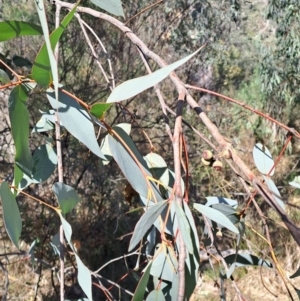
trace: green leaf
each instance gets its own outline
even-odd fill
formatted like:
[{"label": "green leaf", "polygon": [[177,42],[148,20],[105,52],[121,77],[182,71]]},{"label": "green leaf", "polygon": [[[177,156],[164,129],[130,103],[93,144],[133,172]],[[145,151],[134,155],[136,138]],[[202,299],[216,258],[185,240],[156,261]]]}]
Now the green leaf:
[{"label": "green leaf", "polygon": [[[29,114],[25,102],[28,97],[28,90],[22,85],[17,85],[11,92],[9,98],[9,114],[11,125],[12,134],[16,150],[15,161],[16,163],[23,172],[30,176],[31,175],[32,165],[33,163],[30,149],[28,140],[29,134]],[[14,185],[18,186],[19,182]]]},{"label": "green leaf", "polygon": [[168,204],[168,200],[160,202],[159,202],[146,208],[146,211],[142,216],[135,226],[134,232],[130,241],[129,247],[129,251],[131,251],[141,240],[156,220],[167,205]]},{"label": "green leaf", "polygon": [[29,35],[42,35],[43,33],[42,28],[39,26],[35,24],[27,22],[17,21],[8,21],[4,22],[0,22],[0,42],[6,41],[14,38],[17,37]]},{"label": "green leaf", "polygon": [[122,7],[122,2],[119,0],[108,0],[110,1],[104,0],[91,0],[92,3],[104,10],[114,15],[119,16],[125,17],[124,14]]},{"label": "green leaf", "polygon": [[95,133],[94,126],[88,113],[72,98],[68,95],[59,90],[58,95],[59,102],[55,98],[55,94],[48,89],[47,96],[49,101],[53,109],[58,111],[59,118],[65,128],[76,138],[81,142],[87,146],[92,152],[102,159],[106,159],[101,151],[97,141]]},{"label": "green leaf", "polygon": [[72,233],[72,229],[70,225],[64,218],[60,212],[58,211],[59,216],[61,221],[65,236],[69,245],[73,251],[74,252],[77,264],[78,272],[78,281],[81,287],[86,295],[90,301],[92,301],[92,283],[90,271],[87,268],[82,262],[76,252],[71,240]]},{"label": "green leaf", "polygon": [[192,254],[193,254],[193,246],[191,236],[191,231],[189,223],[186,217],[185,213],[182,208],[178,205],[176,201],[173,201],[172,203],[175,209],[176,215],[178,222],[178,227],[179,229],[183,240],[189,253]]},{"label": "green leaf", "polygon": [[253,154],[254,162],[257,168],[262,174],[267,175],[270,171],[272,168],[272,171],[270,174],[271,177],[274,173],[275,171],[275,167],[273,170],[272,167],[274,166],[274,162],[271,154],[269,150],[264,146],[260,143],[258,143],[254,146],[253,150]]},{"label": "green leaf", "polygon": [[165,301],[165,298],[162,291],[157,289],[152,291],[151,291],[148,296],[147,295],[146,301]]},{"label": "green leaf", "polygon": [[59,182],[58,182],[53,185],[52,189],[56,196],[58,200],[60,208],[63,214],[67,214],[68,213],[77,205],[80,200],[80,199],[76,191],[71,187],[63,183]]},{"label": "green leaf", "polygon": [[148,75],[126,81],[115,88],[112,92],[107,101],[109,103],[122,101],[130,98],[137,95],[147,89],[157,84],[167,77],[171,72],[186,62],[200,51],[200,49],[188,56],[170,65],[164,67]]},{"label": "green leaf", "polygon": [[212,220],[221,225],[225,227],[231,231],[237,234],[240,232],[238,230],[231,221],[222,213],[215,209],[199,204],[194,204],[194,208],[207,217]]},{"label": "green leaf", "polygon": [[133,296],[132,301],[140,301],[144,300],[144,297],[146,290],[150,274],[151,267],[152,265],[152,261],[150,261],[144,271],[144,273],[140,280]]},{"label": "green leaf", "polygon": [[110,108],[111,104],[105,103],[97,103],[91,106],[90,113],[94,116],[101,120],[104,118],[104,115],[106,111]]},{"label": "green leaf", "polygon": [[45,42],[42,46],[36,58],[32,68],[32,78],[40,85],[44,87],[48,87],[52,83],[53,79],[52,76],[54,76],[54,82],[58,82],[57,68],[56,61],[54,57],[53,52],[61,36],[69,23],[72,19],[76,11],[77,5],[71,10],[63,20],[58,28],[53,31],[49,38],[48,26],[43,1],[39,0],[35,0],[37,5],[37,8],[42,26],[45,38]]},{"label": "green leaf", "polygon": [[0,195],[2,203],[2,208],[5,226],[8,234],[11,240],[18,249],[18,244],[21,233],[22,227],[22,222],[18,206],[15,198],[7,182],[3,181],[1,184],[0,191]]},{"label": "green leaf", "polygon": [[11,81],[8,75],[4,70],[0,69],[0,83],[6,84],[10,82],[11,82]]}]

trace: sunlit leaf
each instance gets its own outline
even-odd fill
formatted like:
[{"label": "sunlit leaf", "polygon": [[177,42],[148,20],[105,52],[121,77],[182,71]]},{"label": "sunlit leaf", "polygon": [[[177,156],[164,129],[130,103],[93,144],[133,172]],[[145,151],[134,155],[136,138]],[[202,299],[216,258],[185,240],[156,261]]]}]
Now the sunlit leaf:
[{"label": "sunlit leaf", "polygon": [[55,98],[55,94],[48,89],[47,96],[49,101],[53,109],[58,111],[59,118],[62,123],[67,130],[76,138],[81,142],[87,146],[92,152],[102,159],[106,159],[100,150],[96,137],[94,127],[89,115],[72,97],[66,94],[59,90],[58,94],[59,102]]},{"label": "sunlit leaf", "polygon": [[97,103],[91,106],[90,113],[94,116],[101,120],[104,118],[104,115],[107,110],[108,110],[111,105],[112,104],[104,103]]},{"label": "sunlit leaf", "polygon": [[[109,146],[108,137],[110,135],[106,135],[104,139],[101,142],[100,148],[101,152],[105,155],[106,159],[107,160],[102,160],[102,164],[105,165],[109,164],[113,156],[110,150]],[[129,135],[131,130],[131,124],[127,123],[121,123],[115,126],[123,129],[127,135]],[[113,127],[114,130],[117,130],[115,129],[117,128]]]},{"label": "sunlit leaf", "polygon": [[271,177],[274,173],[275,171],[275,167],[273,170],[274,162],[272,156],[268,149],[260,143],[258,143],[254,146],[253,150],[253,154],[254,162],[257,168],[262,174],[267,175],[268,175],[272,168],[272,172],[270,174]]},{"label": "sunlit leaf", "polygon": [[107,100],[108,103],[117,102],[128,99],[132,97],[137,95],[147,89],[157,84],[164,79],[174,70],[186,62],[199,52],[202,49],[200,49],[188,56],[170,65],[164,67],[148,75],[144,76],[134,79],[129,80],[121,84],[114,89],[111,94]]},{"label": "sunlit leaf", "polygon": [[42,35],[43,33],[42,28],[39,26],[35,24],[27,22],[17,21],[7,21],[3,22],[0,22],[0,42],[9,40],[14,38],[17,37],[29,35]]},{"label": "sunlit leaf", "polygon": [[61,36],[69,23],[72,19],[76,11],[77,5],[71,10],[63,20],[58,28],[53,31],[49,38],[48,26],[45,11],[44,5],[43,1],[39,0],[35,0],[40,19],[42,26],[45,39],[45,42],[41,48],[36,58],[32,68],[32,77],[40,86],[47,87],[52,82],[53,78],[57,85],[58,81],[56,61],[54,57],[53,52]]},{"label": "sunlit leaf", "polygon": [[212,220],[221,225],[225,227],[231,231],[237,234],[240,232],[238,230],[231,221],[222,213],[215,209],[199,204],[194,204],[194,208],[207,217]]},{"label": "sunlit leaf", "polygon": [[56,196],[58,200],[60,208],[63,214],[65,214],[69,212],[77,205],[80,200],[80,199],[76,191],[71,187],[63,183],[58,182],[53,185],[52,189]]},{"label": "sunlit leaf", "polygon": [[76,252],[76,250],[73,245],[71,239],[72,233],[72,229],[69,223],[67,222],[59,211],[57,211],[59,215],[61,221],[65,236],[69,245],[73,251],[75,256],[78,270],[78,281],[82,289],[90,301],[92,301],[92,281],[90,272],[87,268],[82,262]]},{"label": "sunlit leaf", "polygon": [[186,217],[185,213],[182,208],[178,205],[176,201],[173,201],[172,204],[173,205],[175,209],[176,215],[178,222],[178,226],[183,240],[189,253],[192,254],[193,254],[193,246],[191,238],[191,231],[189,223]]},{"label": "sunlit leaf", "polygon": [[163,292],[160,290],[156,289],[156,290],[151,291],[148,296],[147,295],[146,301],[165,301],[165,298]]},{"label": "sunlit leaf", "polygon": [[153,224],[155,220],[156,220],[167,205],[169,201],[165,201],[159,202],[146,208],[146,211],[142,216],[135,226],[134,232],[130,241],[129,247],[129,251],[131,251],[141,240]]},{"label": "sunlit leaf", "polygon": [[279,191],[274,182],[268,177],[264,175],[263,176],[264,180],[273,196],[276,201],[285,212],[285,206],[284,202],[283,202]]},{"label": "sunlit leaf", "polygon": [[164,244],[157,244],[155,252],[153,258],[152,268],[151,269],[150,274],[155,277],[159,277],[161,279],[168,281],[172,281],[174,273],[177,271],[178,266],[178,262],[175,254],[173,249],[169,247],[168,247]]},{"label": "sunlit leaf", "polygon": [[147,266],[144,270],[144,273],[139,282],[135,291],[132,301],[139,301],[144,300],[144,297],[146,290],[150,274],[151,266],[152,268],[152,261],[150,261]]},{"label": "sunlit leaf", "polygon": [[0,189],[0,195],[2,203],[2,208],[5,227],[8,234],[11,240],[18,249],[18,244],[21,233],[22,227],[22,222],[18,206],[15,198],[7,182],[3,181],[1,184]]},{"label": "sunlit leaf", "polygon": [[119,16],[125,17],[124,14],[122,6],[122,2],[119,0],[108,0],[110,1],[104,0],[91,0],[92,3],[104,10],[114,15]]}]

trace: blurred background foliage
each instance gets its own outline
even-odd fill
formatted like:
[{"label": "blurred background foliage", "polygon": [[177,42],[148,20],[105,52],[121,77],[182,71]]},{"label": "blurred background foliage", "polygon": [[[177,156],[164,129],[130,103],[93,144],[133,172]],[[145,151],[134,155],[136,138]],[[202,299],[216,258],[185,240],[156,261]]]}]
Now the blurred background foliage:
[{"label": "blurred background foliage", "polygon": [[[299,128],[300,76],[300,2],[296,0],[259,0],[255,1],[233,0],[180,0],[162,1],[135,17],[140,12],[152,3],[144,0],[126,0],[123,5],[128,27],[152,50],[170,63],[192,52],[207,42],[199,55],[176,72],[184,82],[225,94],[269,114],[282,122]],[[62,137],[64,155],[64,174],[66,183],[79,191],[83,201],[68,217],[72,225],[75,239],[80,241],[82,258],[93,271],[108,261],[127,252],[129,238],[121,236],[131,232],[139,216],[139,211],[128,212],[138,206],[133,193],[114,162],[105,167],[101,166],[91,153],[67,132]],[[267,145],[274,155],[278,154],[285,140],[285,134],[267,121],[223,100],[201,93],[191,92],[209,116],[242,155],[248,165],[253,166],[251,152],[255,142],[262,142]],[[109,86],[99,69],[76,19],[68,27],[60,41],[60,80],[67,90],[90,104],[100,101],[105,102],[110,92]],[[125,109],[118,105],[113,106],[105,119],[112,125],[122,122],[132,122],[132,136],[143,156],[151,151],[141,128],[149,135],[157,153],[161,155],[172,168],[173,163],[172,145],[166,133],[160,108],[154,93],[151,89],[124,103]],[[82,14],[82,19],[90,25],[106,48],[108,56],[101,50],[94,38],[90,35],[103,68],[109,70],[107,58],[111,60],[116,85],[128,79],[138,77],[147,73],[135,46],[119,31],[107,22]],[[201,164],[201,153],[208,147],[184,127],[187,139],[191,171],[190,196],[192,202],[203,202],[205,196],[216,195],[239,200],[241,206],[244,201],[238,181],[226,167],[222,174],[209,170]],[[19,202],[23,212],[31,212],[24,221],[23,240],[28,246],[35,238],[39,238],[41,258],[51,263],[55,260],[47,244],[58,228],[59,220],[44,208],[25,199]],[[1,44],[1,58],[19,73],[30,73],[30,64],[20,63],[18,57],[33,62],[43,40],[39,37],[21,37]],[[282,194],[289,202],[298,204],[299,200],[290,197],[291,189],[287,187],[288,180],[299,172],[299,144],[295,141],[289,151],[289,156],[279,164],[275,178]],[[31,1],[3,0],[0,16],[5,20],[19,20],[38,23],[38,17]],[[276,218],[263,203],[264,214],[270,214],[275,220],[273,227],[277,244],[276,248],[281,258],[295,255],[291,250],[291,242],[284,238],[284,230],[276,224]],[[12,159],[9,155],[11,138],[5,134],[1,142],[1,179],[9,179],[8,173],[12,168]],[[103,276],[116,282],[134,266],[135,258],[130,258],[127,265],[115,263],[103,270]],[[45,111],[49,109],[46,101],[37,90],[30,97],[28,104],[33,124],[40,118],[40,110]],[[35,275],[43,275],[39,294],[46,300],[56,300],[55,290],[56,286],[50,283],[49,272],[35,267]],[[20,287],[11,286],[9,293],[13,300],[17,295],[28,300],[35,282],[26,278]],[[54,181],[52,177],[43,186],[27,188],[30,194],[54,203],[54,198],[49,189]],[[177,96],[169,79],[160,85],[168,106],[175,109]],[[208,134],[190,110],[186,108],[184,116],[186,121]],[[137,282],[132,272],[119,284],[132,289]],[[48,4],[48,19],[50,28],[54,29],[55,7]],[[255,229],[260,230],[257,214],[249,208],[249,220]],[[1,226],[1,253],[9,252],[6,236]],[[253,249],[253,243],[257,238],[250,230],[244,247]],[[70,274],[70,297],[80,297],[80,291],[75,287]],[[230,237],[225,233],[220,243],[223,249],[230,248]],[[3,102],[1,132],[10,127],[5,121],[6,109]],[[34,134],[31,139],[33,150],[43,137]],[[19,269],[31,269],[18,263],[9,267],[19,275]],[[89,1],[83,0],[80,5],[95,8]],[[300,221],[300,214],[295,211],[293,220]],[[263,242],[257,242],[256,247],[264,249]],[[286,266],[291,269],[295,268],[293,261]],[[152,70],[158,69],[156,65],[150,62]],[[279,287],[279,295],[284,291]],[[62,18],[66,11],[62,11]]]}]

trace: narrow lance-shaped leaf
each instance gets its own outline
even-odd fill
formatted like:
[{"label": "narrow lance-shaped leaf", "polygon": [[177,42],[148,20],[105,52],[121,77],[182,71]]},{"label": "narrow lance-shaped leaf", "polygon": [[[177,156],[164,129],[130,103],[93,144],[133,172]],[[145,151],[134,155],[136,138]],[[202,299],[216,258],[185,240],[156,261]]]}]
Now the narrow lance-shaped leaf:
[{"label": "narrow lance-shaped leaf", "polygon": [[191,231],[189,223],[186,217],[185,213],[182,208],[178,205],[176,201],[173,201],[172,204],[173,204],[175,209],[176,215],[178,221],[178,225],[181,235],[182,238],[185,244],[187,249],[190,254],[193,254],[193,246],[191,236]]},{"label": "narrow lance-shaped leaf", "polygon": [[41,48],[36,58],[32,68],[32,78],[36,80],[39,85],[46,87],[54,80],[55,86],[57,86],[58,82],[57,68],[56,61],[54,57],[53,52],[59,40],[65,29],[72,19],[76,11],[77,5],[71,10],[63,20],[58,28],[53,31],[49,38],[48,26],[43,1],[35,0],[37,7],[45,38],[45,42]]},{"label": "narrow lance-shaped leaf", "polygon": [[[29,134],[29,114],[25,103],[27,99],[28,95],[28,90],[22,85],[17,85],[11,92],[9,98],[9,115],[11,124],[12,134],[16,150],[15,161],[16,163],[23,172],[30,176],[31,175],[32,165],[33,163],[30,149],[28,140]],[[18,182],[14,184],[18,187]]]},{"label": "narrow lance-shaped leaf", "polygon": [[132,301],[140,301],[144,299],[144,297],[146,290],[150,274],[151,267],[152,265],[152,261],[150,261],[144,271],[144,272],[143,276],[142,276],[133,296]]},{"label": "narrow lance-shaped leaf", "polygon": [[274,162],[271,154],[269,150],[264,146],[260,143],[258,143],[254,146],[253,151],[253,156],[255,164],[257,168],[262,174],[267,175],[271,170],[270,176],[272,176],[274,174],[275,170],[273,167],[274,166]]},{"label": "narrow lance-shaped leaf", "polygon": [[43,33],[42,28],[39,26],[35,24],[27,22],[19,21],[6,21],[4,22],[0,22],[0,42],[6,41],[12,39],[16,37],[31,35],[42,35]]},{"label": "narrow lance-shaped leaf", "polygon": [[147,210],[140,219],[137,223],[135,227],[134,232],[130,241],[129,247],[129,251],[131,251],[140,241],[144,236],[167,205],[169,201],[165,201],[159,202],[153,205],[148,207]]},{"label": "narrow lance-shaped leaf", "polygon": [[202,48],[188,56],[174,63],[164,67],[148,75],[126,81],[115,88],[112,92],[107,101],[109,103],[122,101],[130,98],[137,95],[147,89],[157,84],[167,77],[171,72],[186,62],[199,52]]},{"label": "narrow lance-shaped leaf", "polygon": [[81,142],[87,146],[92,152],[102,159],[106,159],[100,150],[95,134],[94,126],[87,112],[72,98],[68,95],[64,93],[60,90],[58,92],[58,100],[55,99],[55,94],[48,89],[47,96],[49,101],[54,110],[58,111],[59,118],[62,123],[67,130],[76,138]]},{"label": "narrow lance-shaped leaf", "polygon": [[111,107],[111,104],[105,103],[97,103],[91,106],[90,113],[94,116],[101,120],[104,118],[104,115],[107,110]]},{"label": "narrow lance-shaped leaf", "polygon": [[[117,163],[130,184],[137,193],[151,201],[155,202],[163,200],[163,199],[158,189],[154,184],[150,182],[149,178],[152,176],[149,170],[145,161],[137,149],[132,140],[129,136],[122,128],[116,127],[114,129],[115,135],[114,136],[108,135],[109,148],[114,158]],[[128,147],[125,149],[124,145]],[[131,154],[128,153],[130,149]],[[117,134],[119,138],[117,138],[116,136]],[[118,139],[122,140],[122,142],[118,140]]]},{"label": "narrow lance-shaped leaf", "polygon": [[231,221],[222,213],[215,209],[199,204],[194,204],[194,208],[207,217],[212,220],[221,225],[225,227],[231,231],[237,234],[240,232],[238,230]]},{"label": "narrow lance-shaped leaf", "polygon": [[61,221],[65,236],[69,245],[73,251],[75,255],[78,271],[78,281],[80,285],[87,297],[88,297],[89,301],[92,301],[92,283],[90,271],[88,269],[82,262],[78,255],[77,256],[76,250],[73,245],[71,239],[72,233],[72,229],[70,225],[64,218],[59,210],[57,212],[59,215]]},{"label": "narrow lance-shaped leaf", "polygon": [[18,249],[18,244],[22,228],[22,222],[18,206],[15,198],[7,182],[3,181],[1,184],[0,191],[0,195],[2,203],[2,208],[5,226],[8,234],[11,240]]}]

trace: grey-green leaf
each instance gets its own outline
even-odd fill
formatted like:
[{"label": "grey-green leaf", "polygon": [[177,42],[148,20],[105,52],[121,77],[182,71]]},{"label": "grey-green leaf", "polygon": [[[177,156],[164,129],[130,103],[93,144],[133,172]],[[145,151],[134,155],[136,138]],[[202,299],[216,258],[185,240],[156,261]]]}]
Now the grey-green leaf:
[{"label": "grey-green leaf", "polygon": [[78,281],[81,287],[86,295],[90,301],[92,301],[92,282],[90,273],[86,266],[84,265],[76,253],[76,251],[72,243],[71,239],[72,233],[72,229],[70,225],[64,218],[61,213],[60,215],[59,213],[60,218],[63,228],[65,236],[69,245],[73,251],[75,255],[78,269]]},{"label": "grey-green leaf", "polygon": [[151,87],[157,84],[167,77],[171,72],[186,62],[199,52],[201,48],[196,51],[196,52],[174,63],[164,67],[148,75],[126,81],[115,88],[112,92],[107,101],[109,103],[122,101],[130,98],[137,95],[142,92]]},{"label": "grey-green leaf", "polygon": [[122,6],[122,2],[119,0],[108,0],[110,1],[104,0],[91,0],[92,4],[93,3],[102,9],[114,15],[119,16],[125,17],[124,14]]},{"label": "grey-green leaf", "polygon": [[129,251],[131,251],[140,241],[144,236],[167,205],[169,201],[165,200],[167,201],[162,201],[148,207],[145,212],[137,223],[135,227],[134,232],[130,241],[129,247]]},{"label": "grey-green leaf", "polygon": [[58,95],[59,100],[58,101],[55,99],[55,95],[52,91],[48,90],[47,95],[49,101],[54,110],[58,110],[58,113],[60,120],[66,129],[76,138],[81,142],[87,146],[92,152],[102,159],[106,159],[101,151],[96,138],[93,124],[89,115],[75,100],[68,95],[59,90]]},{"label": "grey-green leaf", "polygon": [[182,207],[179,206],[176,201],[173,201],[172,204],[173,204],[175,209],[176,215],[178,222],[178,226],[183,240],[189,253],[192,254],[193,254],[193,246],[191,236],[191,231],[189,223],[186,217],[185,213],[182,208]]},{"label": "grey-green leaf", "polygon": [[63,183],[58,182],[53,185],[52,189],[56,196],[58,200],[60,208],[63,214],[65,214],[69,212],[77,205],[80,200],[80,199],[76,191],[71,187]]},{"label": "grey-green leaf", "polygon": [[[108,135],[109,146],[110,150],[114,158],[117,163],[134,190],[142,196],[146,198],[149,196],[149,201],[152,200],[153,202],[162,200],[162,196],[156,186],[152,183],[147,178],[152,176],[149,170],[145,161],[137,149],[132,140],[129,136],[122,128],[117,127],[113,129],[118,134],[119,138],[114,136]],[[128,154],[129,149],[132,155]],[[125,149],[124,145],[128,147]],[[118,139],[120,138],[122,142]]]},{"label": "grey-green leaf", "polygon": [[7,182],[3,181],[0,188],[0,198],[1,196],[3,214],[6,230],[11,240],[18,249],[18,244],[21,233],[22,227],[22,222],[18,206],[15,198]]},{"label": "grey-green leaf", "polygon": [[164,295],[162,291],[158,289],[151,291],[148,296],[147,295],[146,301],[165,301],[165,299]]},{"label": "grey-green leaf", "polygon": [[273,181],[268,177],[264,175],[263,176],[264,180],[273,196],[276,201],[285,212],[285,205],[282,199],[279,191],[277,187]]},{"label": "grey-green leaf", "polygon": [[272,156],[269,150],[264,146],[260,143],[258,143],[254,146],[253,150],[253,154],[254,162],[257,168],[262,174],[267,175],[271,170],[272,168],[272,172],[270,174],[271,177],[274,173],[275,171],[275,167],[273,170],[274,162]]},{"label": "grey-green leaf", "polygon": [[290,279],[300,276],[300,265],[299,267],[295,273],[289,277]]},{"label": "grey-green leaf", "polygon": [[237,234],[240,232],[238,230],[231,221],[222,213],[215,209],[199,204],[194,204],[194,208],[207,217],[212,220],[221,225],[225,227],[231,231]]}]

